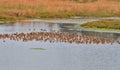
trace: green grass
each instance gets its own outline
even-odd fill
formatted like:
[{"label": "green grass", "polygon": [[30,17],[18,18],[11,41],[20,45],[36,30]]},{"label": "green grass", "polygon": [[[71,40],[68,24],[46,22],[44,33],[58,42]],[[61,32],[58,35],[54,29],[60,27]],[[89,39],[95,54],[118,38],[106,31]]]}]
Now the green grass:
[{"label": "green grass", "polygon": [[107,20],[102,20],[90,22],[88,22],[84,24],[78,26],[78,28],[90,29],[95,30],[102,30],[115,31],[120,31],[120,20],[118,20],[106,19]]},{"label": "green grass", "polygon": [[0,24],[9,23],[15,23],[17,21],[14,19],[2,19],[4,18],[0,19]]},{"label": "green grass", "polygon": [[41,48],[31,48],[29,49],[36,50],[45,50],[47,49]]}]

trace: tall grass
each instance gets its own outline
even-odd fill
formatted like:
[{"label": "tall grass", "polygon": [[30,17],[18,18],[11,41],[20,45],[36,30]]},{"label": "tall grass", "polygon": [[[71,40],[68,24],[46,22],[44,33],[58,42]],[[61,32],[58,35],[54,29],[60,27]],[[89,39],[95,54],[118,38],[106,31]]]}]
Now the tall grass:
[{"label": "tall grass", "polygon": [[85,3],[88,2],[94,2],[99,0],[70,0],[72,1]]},{"label": "tall grass", "polygon": [[[63,18],[75,16],[88,16],[101,17],[106,16],[104,17],[111,16],[120,16],[120,2],[112,1],[96,0],[98,1],[94,0],[86,0],[87,1],[85,3],[81,2],[76,2],[72,0],[16,0],[18,1],[14,0],[0,0],[0,18],[4,18],[4,19],[8,18],[12,18],[16,19],[21,18]],[[81,0],[81,1],[85,1],[85,0]]]}]

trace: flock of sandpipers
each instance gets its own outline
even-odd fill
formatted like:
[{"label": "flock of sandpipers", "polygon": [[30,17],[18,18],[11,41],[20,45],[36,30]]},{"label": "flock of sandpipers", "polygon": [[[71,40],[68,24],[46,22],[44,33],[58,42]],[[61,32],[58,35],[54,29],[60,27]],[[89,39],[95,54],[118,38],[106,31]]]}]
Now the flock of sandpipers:
[{"label": "flock of sandpipers", "polygon": [[98,38],[93,36],[80,35],[76,34],[65,33],[61,33],[57,31],[48,32],[46,31],[39,31],[41,32],[36,32],[24,33],[20,33],[6,34],[0,34],[0,39],[4,40],[3,41],[4,43],[6,38],[7,39],[18,41],[22,40],[24,42],[35,40],[38,41],[42,41],[46,42],[47,41],[51,43],[56,42],[61,42],[70,43],[85,44],[111,44],[116,43],[120,44],[120,42],[113,39],[102,38]]}]

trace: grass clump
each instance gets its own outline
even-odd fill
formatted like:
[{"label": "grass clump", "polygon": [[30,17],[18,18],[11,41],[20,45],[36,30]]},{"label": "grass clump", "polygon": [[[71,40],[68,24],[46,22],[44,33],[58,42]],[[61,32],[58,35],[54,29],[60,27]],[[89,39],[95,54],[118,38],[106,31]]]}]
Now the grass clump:
[{"label": "grass clump", "polygon": [[88,28],[92,28],[105,29],[111,29],[120,30],[120,20],[118,20],[106,19],[107,20],[102,20],[90,22],[88,22],[79,26],[79,27]]},{"label": "grass clump", "polygon": [[0,18],[0,24],[9,23],[15,23],[16,21],[16,19],[6,18]]},{"label": "grass clump", "polygon": [[33,50],[46,50],[43,48],[30,48]]}]

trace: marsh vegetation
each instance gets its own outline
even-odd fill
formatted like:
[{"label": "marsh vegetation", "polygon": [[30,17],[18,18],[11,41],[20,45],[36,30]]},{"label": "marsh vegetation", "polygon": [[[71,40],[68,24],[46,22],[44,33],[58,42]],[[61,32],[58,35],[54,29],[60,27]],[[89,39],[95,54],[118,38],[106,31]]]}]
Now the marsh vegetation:
[{"label": "marsh vegetation", "polygon": [[77,27],[79,28],[86,28],[91,29],[89,28],[93,29],[104,30],[115,30],[120,31],[120,20],[106,19],[107,20],[102,20],[90,22],[84,23],[86,24],[81,24],[81,25]]},{"label": "marsh vegetation", "polygon": [[1,0],[0,3],[0,19],[17,19],[34,18],[69,18],[75,16],[79,16],[96,17],[105,17],[116,16],[120,16],[120,9],[119,11],[120,7],[120,2],[113,0],[110,1],[106,0],[43,0],[45,1],[41,0],[20,0],[16,1],[12,0]]},{"label": "marsh vegetation", "polygon": [[[118,0],[0,0],[0,70],[99,70],[116,70],[120,69],[120,58],[119,60],[120,54],[120,46],[120,32],[116,32],[115,31],[120,30],[120,20],[113,20],[109,19],[101,20],[99,19],[103,19],[100,17],[120,17],[120,1]],[[104,31],[101,29],[112,30],[115,32],[108,32]],[[92,31],[81,29],[86,28],[84,29],[90,28],[94,30],[90,30]],[[99,29],[103,31],[95,31],[94,31],[95,29]],[[80,27],[81,28],[76,28],[76,26]]]}]

